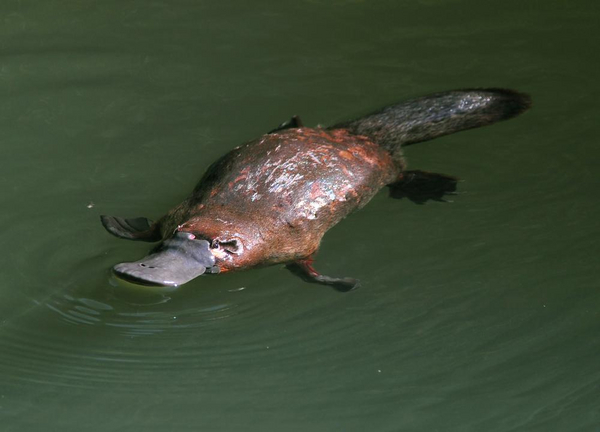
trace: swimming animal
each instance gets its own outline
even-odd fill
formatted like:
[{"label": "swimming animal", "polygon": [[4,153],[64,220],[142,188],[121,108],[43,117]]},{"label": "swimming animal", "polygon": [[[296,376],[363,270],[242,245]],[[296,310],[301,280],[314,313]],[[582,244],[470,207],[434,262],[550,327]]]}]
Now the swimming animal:
[{"label": "swimming animal", "polygon": [[189,197],[154,223],[148,219],[101,216],[102,225],[112,234],[120,238],[160,243],[144,258],[138,261],[117,264],[112,270],[118,277],[142,284],[168,286],[179,286],[205,273],[215,274],[281,263],[307,281],[329,285],[343,291],[357,287],[360,281],[347,277],[337,278],[319,274],[312,265],[323,235],[350,213],[365,206],[382,187],[388,186],[392,197],[409,199],[420,204],[428,200],[442,200],[444,195],[455,191],[457,179],[451,176],[407,169],[402,150],[405,146],[464,130],[487,125],[519,115],[530,107],[531,100],[528,95],[511,90],[491,88],[457,90],[433,94],[392,105],[365,116],[328,127],[305,127],[296,116],[263,136],[233,149],[211,165]]}]

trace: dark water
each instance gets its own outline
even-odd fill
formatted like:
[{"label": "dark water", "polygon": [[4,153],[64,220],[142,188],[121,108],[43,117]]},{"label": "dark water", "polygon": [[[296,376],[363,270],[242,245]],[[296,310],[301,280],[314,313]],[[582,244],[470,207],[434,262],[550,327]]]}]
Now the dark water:
[{"label": "dark water", "polygon": [[[0,284],[0,423],[3,431],[534,431],[600,431],[600,333],[598,160],[600,156],[597,3],[590,1],[554,2],[483,2],[474,0],[237,2],[167,1],[6,1],[0,2],[0,179],[2,280]],[[419,205],[380,196],[327,234],[317,264],[324,273],[361,278],[364,287],[347,295],[303,282],[278,267],[197,280],[171,293],[137,288],[110,280],[109,268],[117,262],[140,258],[149,247],[117,240],[104,232],[97,217],[101,214],[158,217],[187,194],[210,162],[227,150],[270,129],[297,113],[307,125],[329,124],[397,100],[440,90],[480,86],[512,87],[533,94],[535,109],[516,120],[409,148],[410,167],[456,175],[465,180],[454,202]]]}]

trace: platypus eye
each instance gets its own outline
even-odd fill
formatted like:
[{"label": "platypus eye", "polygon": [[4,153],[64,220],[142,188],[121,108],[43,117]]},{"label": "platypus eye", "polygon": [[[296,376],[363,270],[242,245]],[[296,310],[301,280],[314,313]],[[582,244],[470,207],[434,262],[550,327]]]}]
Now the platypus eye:
[{"label": "platypus eye", "polygon": [[243,247],[242,243],[238,240],[237,239],[234,239],[222,242],[221,243],[221,247],[227,251],[231,253],[238,254],[242,252],[243,251]]},{"label": "platypus eye", "polygon": [[211,248],[216,249],[222,249],[230,253],[237,254],[241,253],[243,250],[243,246],[242,242],[236,239],[230,239],[224,240],[218,239],[214,239],[211,243]]}]

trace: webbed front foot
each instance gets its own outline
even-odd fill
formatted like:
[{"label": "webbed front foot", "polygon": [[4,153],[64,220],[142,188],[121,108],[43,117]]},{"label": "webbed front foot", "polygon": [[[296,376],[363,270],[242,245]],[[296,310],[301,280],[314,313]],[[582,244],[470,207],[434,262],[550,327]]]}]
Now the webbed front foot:
[{"label": "webbed front foot", "polygon": [[335,289],[341,292],[347,292],[360,287],[360,282],[358,279],[350,278],[335,278],[323,275],[317,272],[312,266],[313,259],[307,258],[309,259],[301,260],[286,265],[286,268],[305,281],[311,283],[315,283],[332,286]]},{"label": "webbed front foot", "polygon": [[162,237],[160,232],[159,225],[144,217],[132,218],[126,218],[103,215],[100,216],[102,224],[108,232],[117,237],[130,240],[138,240],[150,242],[155,242],[161,240]]}]

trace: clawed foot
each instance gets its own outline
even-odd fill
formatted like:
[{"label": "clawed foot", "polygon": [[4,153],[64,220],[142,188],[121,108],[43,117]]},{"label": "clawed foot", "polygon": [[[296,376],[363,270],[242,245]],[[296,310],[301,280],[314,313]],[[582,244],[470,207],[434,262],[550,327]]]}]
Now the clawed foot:
[{"label": "clawed foot", "polygon": [[312,259],[307,259],[305,260],[297,261],[286,266],[286,268],[307,282],[312,283],[316,283],[331,286],[338,291],[343,292],[347,292],[360,287],[360,282],[358,279],[350,278],[335,278],[319,274],[312,266]]}]

